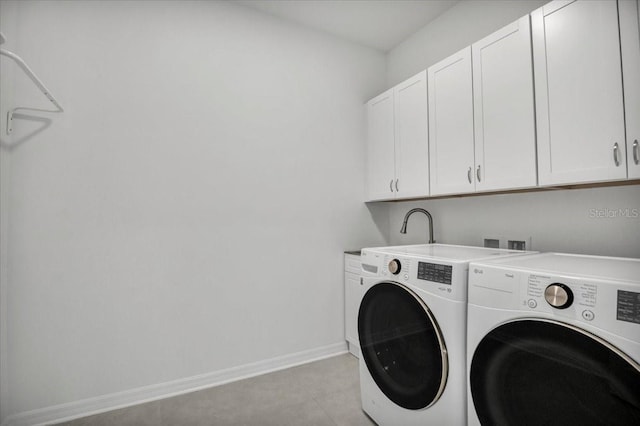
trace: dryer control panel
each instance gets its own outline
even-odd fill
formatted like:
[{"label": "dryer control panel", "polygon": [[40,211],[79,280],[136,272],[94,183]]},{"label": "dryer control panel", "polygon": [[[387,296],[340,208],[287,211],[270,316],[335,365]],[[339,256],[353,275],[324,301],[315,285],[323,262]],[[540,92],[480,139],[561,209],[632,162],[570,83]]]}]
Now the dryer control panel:
[{"label": "dryer control panel", "polygon": [[592,283],[563,279],[560,278],[536,274],[529,274],[525,285],[521,288],[521,292],[520,296],[522,305],[534,310],[539,310],[555,312],[559,315],[566,315],[572,317],[579,313],[584,320],[591,321],[595,318],[595,310],[598,299],[598,286]]},{"label": "dryer control panel", "polygon": [[553,318],[571,323],[575,321],[601,329],[605,329],[621,336],[638,336],[640,332],[640,285],[631,283],[615,283],[599,279],[564,275],[559,275],[500,269],[471,263],[469,272],[468,303],[472,305],[513,312],[520,312],[523,317],[534,317]]},{"label": "dryer control panel", "polygon": [[617,320],[640,324],[640,289],[637,291],[633,291],[617,290],[617,295],[616,314]]},{"label": "dryer control panel", "polygon": [[550,318],[560,321],[602,330],[637,341],[640,334],[640,259],[603,257],[550,253],[545,253],[498,261],[472,262],[469,266],[468,304],[472,306],[510,312],[519,317]]}]

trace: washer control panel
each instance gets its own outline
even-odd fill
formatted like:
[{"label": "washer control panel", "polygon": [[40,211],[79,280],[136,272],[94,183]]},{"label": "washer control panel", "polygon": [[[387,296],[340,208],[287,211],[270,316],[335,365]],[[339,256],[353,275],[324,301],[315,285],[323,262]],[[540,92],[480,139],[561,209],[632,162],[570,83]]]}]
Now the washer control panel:
[{"label": "washer control panel", "polygon": [[388,264],[388,268],[389,272],[395,275],[399,274],[402,268],[400,261],[401,260],[396,259],[392,259]]},{"label": "washer control panel", "polygon": [[424,262],[418,261],[418,267],[417,278],[423,280],[435,282],[444,284],[451,285],[452,281],[452,266],[433,263]]},{"label": "washer control panel", "polygon": [[385,255],[383,259],[382,269],[382,273],[394,279],[398,279],[400,277],[407,281],[409,277],[408,274],[409,271],[412,267],[412,261],[408,258],[397,257]]},{"label": "washer control panel", "polygon": [[445,258],[433,258],[428,256],[408,255],[399,248],[397,252],[373,248],[369,249],[364,248],[361,255],[362,274],[365,287],[381,281],[388,281],[410,287],[413,291],[424,292],[446,299],[466,303],[468,290],[468,262],[455,259],[450,261]]}]

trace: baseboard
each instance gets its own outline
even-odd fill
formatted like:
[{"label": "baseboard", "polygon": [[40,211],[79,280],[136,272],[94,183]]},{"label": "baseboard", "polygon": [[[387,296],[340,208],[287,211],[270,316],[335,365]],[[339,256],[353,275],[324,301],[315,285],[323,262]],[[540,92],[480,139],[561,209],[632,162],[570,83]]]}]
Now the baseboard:
[{"label": "baseboard", "polygon": [[360,348],[358,344],[351,342],[348,341],[347,343],[348,351],[349,352],[357,358],[360,358]]},{"label": "baseboard", "polygon": [[342,354],[347,353],[347,343],[338,343],[330,345],[227,369],[167,382],[109,394],[21,413],[10,416],[2,422],[2,426],[23,426],[44,425],[57,423],[142,403],[174,396],[215,386],[288,368]]}]

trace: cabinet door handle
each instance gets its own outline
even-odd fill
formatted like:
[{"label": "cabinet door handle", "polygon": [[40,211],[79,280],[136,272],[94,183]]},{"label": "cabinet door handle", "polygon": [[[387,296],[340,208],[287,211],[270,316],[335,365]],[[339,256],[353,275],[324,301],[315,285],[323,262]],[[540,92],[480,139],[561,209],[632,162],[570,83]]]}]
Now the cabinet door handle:
[{"label": "cabinet door handle", "polygon": [[616,167],[620,166],[619,151],[619,147],[617,142],[615,142],[613,148],[613,157]]},{"label": "cabinet door handle", "polygon": [[482,181],[481,180],[481,167],[479,164],[477,167],[476,174],[478,182]]},{"label": "cabinet door handle", "polygon": [[634,162],[636,165],[640,164],[639,144],[637,139],[635,139],[633,145],[633,156]]},{"label": "cabinet door handle", "polygon": [[468,182],[471,183],[472,183],[472,167],[469,167],[467,173]]},{"label": "cabinet door handle", "polygon": [[390,186],[390,191],[393,192],[393,180],[394,179],[390,180],[389,188]]},{"label": "cabinet door handle", "polygon": [[399,192],[398,185],[398,183],[399,179],[396,179],[395,184],[396,193],[397,192]]}]

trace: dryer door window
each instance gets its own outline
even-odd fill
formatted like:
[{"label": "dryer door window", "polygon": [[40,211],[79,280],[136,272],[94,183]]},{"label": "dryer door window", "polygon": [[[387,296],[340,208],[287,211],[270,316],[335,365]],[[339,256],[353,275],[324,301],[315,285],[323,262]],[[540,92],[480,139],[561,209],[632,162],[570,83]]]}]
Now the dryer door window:
[{"label": "dryer door window", "polygon": [[427,306],[417,295],[399,284],[386,282],[371,287],[363,297],[360,307],[358,319],[358,329],[361,348],[361,355],[373,379],[381,391],[396,404],[407,409],[421,409],[429,406],[438,400],[445,387],[448,367],[445,345],[440,329]]},{"label": "dryer door window", "polygon": [[561,322],[542,320],[520,320],[501,325],[486,335],[475,350],[470,369],[470,386],[474,407],[482,425],[640,425],[640,366],[628,356],[600,338],[576,327]]}]

